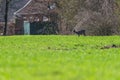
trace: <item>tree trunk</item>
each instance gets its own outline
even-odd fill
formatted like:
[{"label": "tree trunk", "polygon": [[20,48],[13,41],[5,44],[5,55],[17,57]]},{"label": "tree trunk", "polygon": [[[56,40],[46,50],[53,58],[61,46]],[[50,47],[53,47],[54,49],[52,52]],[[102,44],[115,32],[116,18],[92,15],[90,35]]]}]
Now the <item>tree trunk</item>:
[{"label": "tree trunk", "polygon": [[8,14],[9,2],[10,1],[6,0],[5,13],[4,17],[5,21],[4,30],[3,35],[7,35],[7,28],[8,18]]}]

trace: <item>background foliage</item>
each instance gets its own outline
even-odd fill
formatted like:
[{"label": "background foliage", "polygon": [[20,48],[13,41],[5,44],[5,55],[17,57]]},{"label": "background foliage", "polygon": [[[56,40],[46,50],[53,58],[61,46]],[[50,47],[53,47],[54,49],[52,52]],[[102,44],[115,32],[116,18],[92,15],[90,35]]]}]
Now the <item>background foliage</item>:
[{"label": "background foliage", "polygon": [[108,35],[119,34],[120,30],[119,23],[120,23],[119,21],[119,17],[118,19],[120,10],[119,3],[120,1],[118,0],[69,0],[71,1],[65,0],[58,0],[59,5],[60,7],[60,11],[62,18],[63,20],[64,18],[64,26],[65,24],[67,28],[69,28],[68,30],[72,31],[74,28],[79,31],[79,30],[84,29],[86,30],[88,35]]}]

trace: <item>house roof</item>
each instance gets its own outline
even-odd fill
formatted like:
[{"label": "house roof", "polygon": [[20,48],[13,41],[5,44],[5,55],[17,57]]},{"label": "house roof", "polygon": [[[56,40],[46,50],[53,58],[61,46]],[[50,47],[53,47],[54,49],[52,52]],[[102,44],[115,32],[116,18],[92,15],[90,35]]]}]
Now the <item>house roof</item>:
[{"label": "house roof", "polygon": [[[49,2],[51,6],[51,2],[54,0],[29,0],[27,4],[23,7],[14,13],[14,15],[22,15],[35,14],[47,14],[49,10],[48,6]],[[54,9],[55,8],[54,4],[49,8]]]}]

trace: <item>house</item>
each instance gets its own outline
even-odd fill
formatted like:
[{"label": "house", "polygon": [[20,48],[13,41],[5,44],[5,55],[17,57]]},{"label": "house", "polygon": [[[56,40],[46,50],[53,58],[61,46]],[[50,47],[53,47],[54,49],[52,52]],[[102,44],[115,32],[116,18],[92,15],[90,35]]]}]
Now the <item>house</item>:
[{"label": "house", "polygon": [[30,0],[26,5],[14,13],[15,17],[15,34],[20,35],[24,34],[25,35],[30,35],[45,34],[57,34],[59,30],[58,27],[58,13],[56,4],[55,0]]}]

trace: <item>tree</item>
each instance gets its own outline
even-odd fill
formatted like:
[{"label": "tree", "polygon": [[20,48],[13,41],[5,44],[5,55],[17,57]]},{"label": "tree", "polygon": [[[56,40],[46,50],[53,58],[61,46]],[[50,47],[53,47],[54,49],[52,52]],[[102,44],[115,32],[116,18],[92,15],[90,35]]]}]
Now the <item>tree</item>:
[{"label": "tree", "polygon": [[62,31],[59,33],[66,34],[70,34],[73,29],[73,28],[75,25],[76,20],[75,22],[74,18],[75,16],[78,12],[79,7],[83,1],[84,0],[56,0],[58,9],[59,9],[59,16],[61,20],[61,25],[60,23],[61,27],[60,31]]},{"label": "tree", "polygon": [[6,0],[5,3],[6,1],[5,8],[5,16],[4,14],[5,23],[3,35],[7,35],[7,28],[8,18],[8,14],[9,4],[11,0]]},{"label": "tree", "polygon": [[[119,17],[120,7],[118,10],[117,4],[118,6],[117,2],[119,1],[119,5],[120,5],[120,1],[119,0],[115,1],[117,0],[57,0],[59,5],[57,6],[60,6],[59,9],[60,12],[59,13],[62,20],[63,20],[64,26],[62,24],[62,28],[67,29],[64,31],[69,30],[70,30],[71,33],[74,27],[77,31],[78,31],[82,29],[85,29],[88,36],[89,35],[109,35],[118,34],[120,31],[119,25],[120,27]],[[117,15],[116,13],[117,11]]]},{"label": "tree", "polygon": [[86,1],[82,4],[85,4],[79,8],[79,10],[78,14],[76,18],[77,20],[77,24],[75,28],[78,30],[83,29],[85,29],[86,30],[88,35],[111,35],[118,34],[120,32],[119,27],[119,20],[117,16],[119,16],[116,13],[117,6],[116,5],[116,1],[114,0],[83,0]]}]

